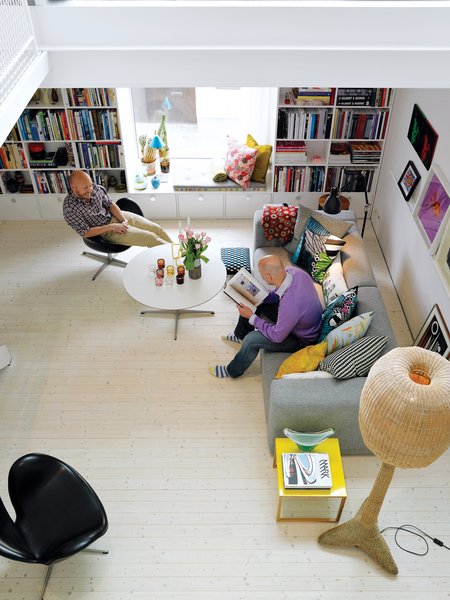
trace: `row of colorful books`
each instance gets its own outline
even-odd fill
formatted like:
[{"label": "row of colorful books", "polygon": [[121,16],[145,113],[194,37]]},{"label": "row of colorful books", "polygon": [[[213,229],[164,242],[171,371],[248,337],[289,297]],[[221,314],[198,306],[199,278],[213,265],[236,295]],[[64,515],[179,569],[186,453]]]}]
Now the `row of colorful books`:
[{"label": "row of colorful books", "polygon": [[273,192],[318,192],[322,191],[325,177],[325,171],[324,167],[281,166],[276,166],[274,172],[274,183]]},{"label": "row of colorful books", "polygon": [[370,113],[351,110],[340,110],[334,123],[332,135],[333,139],[384,139],[389,117],[389,111]]},{"label": "row of colorful books", "polygon": [[120,139],[120,133],[116,109],[108,109],[91,111],[86,109],[68,110],[70,129],[74,140],[116,140]]},{"label": "row of colorful books", "polygon": [[114,88],[67,88],[67,93],[70,105],[75,106],[102,107],[100,106],[114,106],[116,101],[115,92]]},{"label": "row of colorful books", "polygon": [[121,157],[121,145],[119,142],[107,143],[96,142],[94,143],[77,143],[76,146],[78,159],[79,163],[82,168],[118,168],[122,166]]},{"label": "row of colorful books", "polygon": [[22,140],[29,141],[62,141],[70,138],[69,130],[66,115],[64,110],[39,110],[25,109],[17,122]]},{"label": "row of colorful books", "polygon": [[70,175],[70,172],[59,170],[61,171],[34,171],[32,174],[34,178],[36,188],[39,194],[62,193],[68,193],[70,188],[68,179]]},{"label": "row of colorful books", "polygon": [[5,143],[0,149],[0,168],[5,169],[16,169],[27,168],[27,162],[25,154],[22,146],[18,144],[11,144]]},{"label": "row of colorful books", "polygon": [[321,139],[328,138],[331,126],[332,112],[326,109],[319,109],[309,110],[302,108],[297,108],[289,109],[280,108],[278,112],[277,139]]}]

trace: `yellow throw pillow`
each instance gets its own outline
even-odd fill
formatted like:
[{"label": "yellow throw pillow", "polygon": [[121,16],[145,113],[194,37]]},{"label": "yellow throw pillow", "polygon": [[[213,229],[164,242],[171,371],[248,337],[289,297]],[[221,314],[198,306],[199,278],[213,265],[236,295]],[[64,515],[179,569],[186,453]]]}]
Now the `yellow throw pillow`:
[{"label": "yellow throw pillow", "polygon": [[258,153],[256,157],[256,162],[251,178],[251,180],[256,182],[265,183],[266,176],[269,165],[272,149],[272,145],[259,145],[253,137],[249,133],[247,136],[246,145],[252,148],[258,148]]},{"label": "yellow throw pillow", "polygon": [[304,372],[315,371],[321,361],[325,358],[328,344],[326,340],[318,344],[305,347],[294,353],[286,359],[281,364],[274,379],[278,379],[285,375],[292,373],[300,373]]}]

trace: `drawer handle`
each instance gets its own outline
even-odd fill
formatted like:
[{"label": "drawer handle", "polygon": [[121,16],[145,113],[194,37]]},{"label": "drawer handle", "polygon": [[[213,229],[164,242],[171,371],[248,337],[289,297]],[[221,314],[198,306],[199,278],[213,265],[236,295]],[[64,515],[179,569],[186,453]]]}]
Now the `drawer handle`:
[{"label": "drawer handle", "polygon": [[204,196],[203,195],[199,195],[198,197],[198,201],[201,202],[205,201],[204,200]]},{"label": "drawer handle", "polygon": [[152,202],[155,202],[156,200],[156,198],[153,194],[150,198],[151,203]]}]

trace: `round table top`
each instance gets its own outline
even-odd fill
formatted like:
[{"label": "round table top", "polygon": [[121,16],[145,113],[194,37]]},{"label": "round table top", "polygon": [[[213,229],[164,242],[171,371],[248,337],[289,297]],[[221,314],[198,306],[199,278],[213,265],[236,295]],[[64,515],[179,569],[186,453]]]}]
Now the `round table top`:
[{"label": "round table top", "polygon": [[[154,277],[151,277],[149,268],[152,264],[156,266],[157,259],[164,258],[166,267],[171,264],[175,267],[175,275],[177,263],[172,256],[172,244],[164,244],[143,251],[130,260],[124,270],[123,283],[128,294],[143,305],[157,309],[176,310],[186,309],[201,305],[214,297],[223,289],[226,279],[226,268],[219,255],[214,254],[213,249],[208,249],[208,264],[201,261],[202,275],[199,280],[192,280],[186,271],[183,285],[177,284],[174,276],[172,285],[167,286],[165,281],[161,287],[157,287],[154,282]],[[182,259],[178,259],[178,264],[183,264]],[[179,246],[175,246],[175,255]]]}]

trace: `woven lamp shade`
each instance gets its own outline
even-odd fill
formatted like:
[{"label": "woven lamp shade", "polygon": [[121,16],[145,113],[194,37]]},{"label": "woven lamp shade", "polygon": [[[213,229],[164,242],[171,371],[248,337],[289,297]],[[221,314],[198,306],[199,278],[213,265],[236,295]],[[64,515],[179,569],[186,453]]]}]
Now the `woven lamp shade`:
[{"label": "woven lamp shade", "polygon": [[418,468],[427,466],[439,457],[450,445],[450,363],[437,353],[417,347],[395,348],[380,358],[374,365],[370,371],[362,392],[359,411],[359,425],[364,442],[371,451],[385,463],[402,468]]}]

